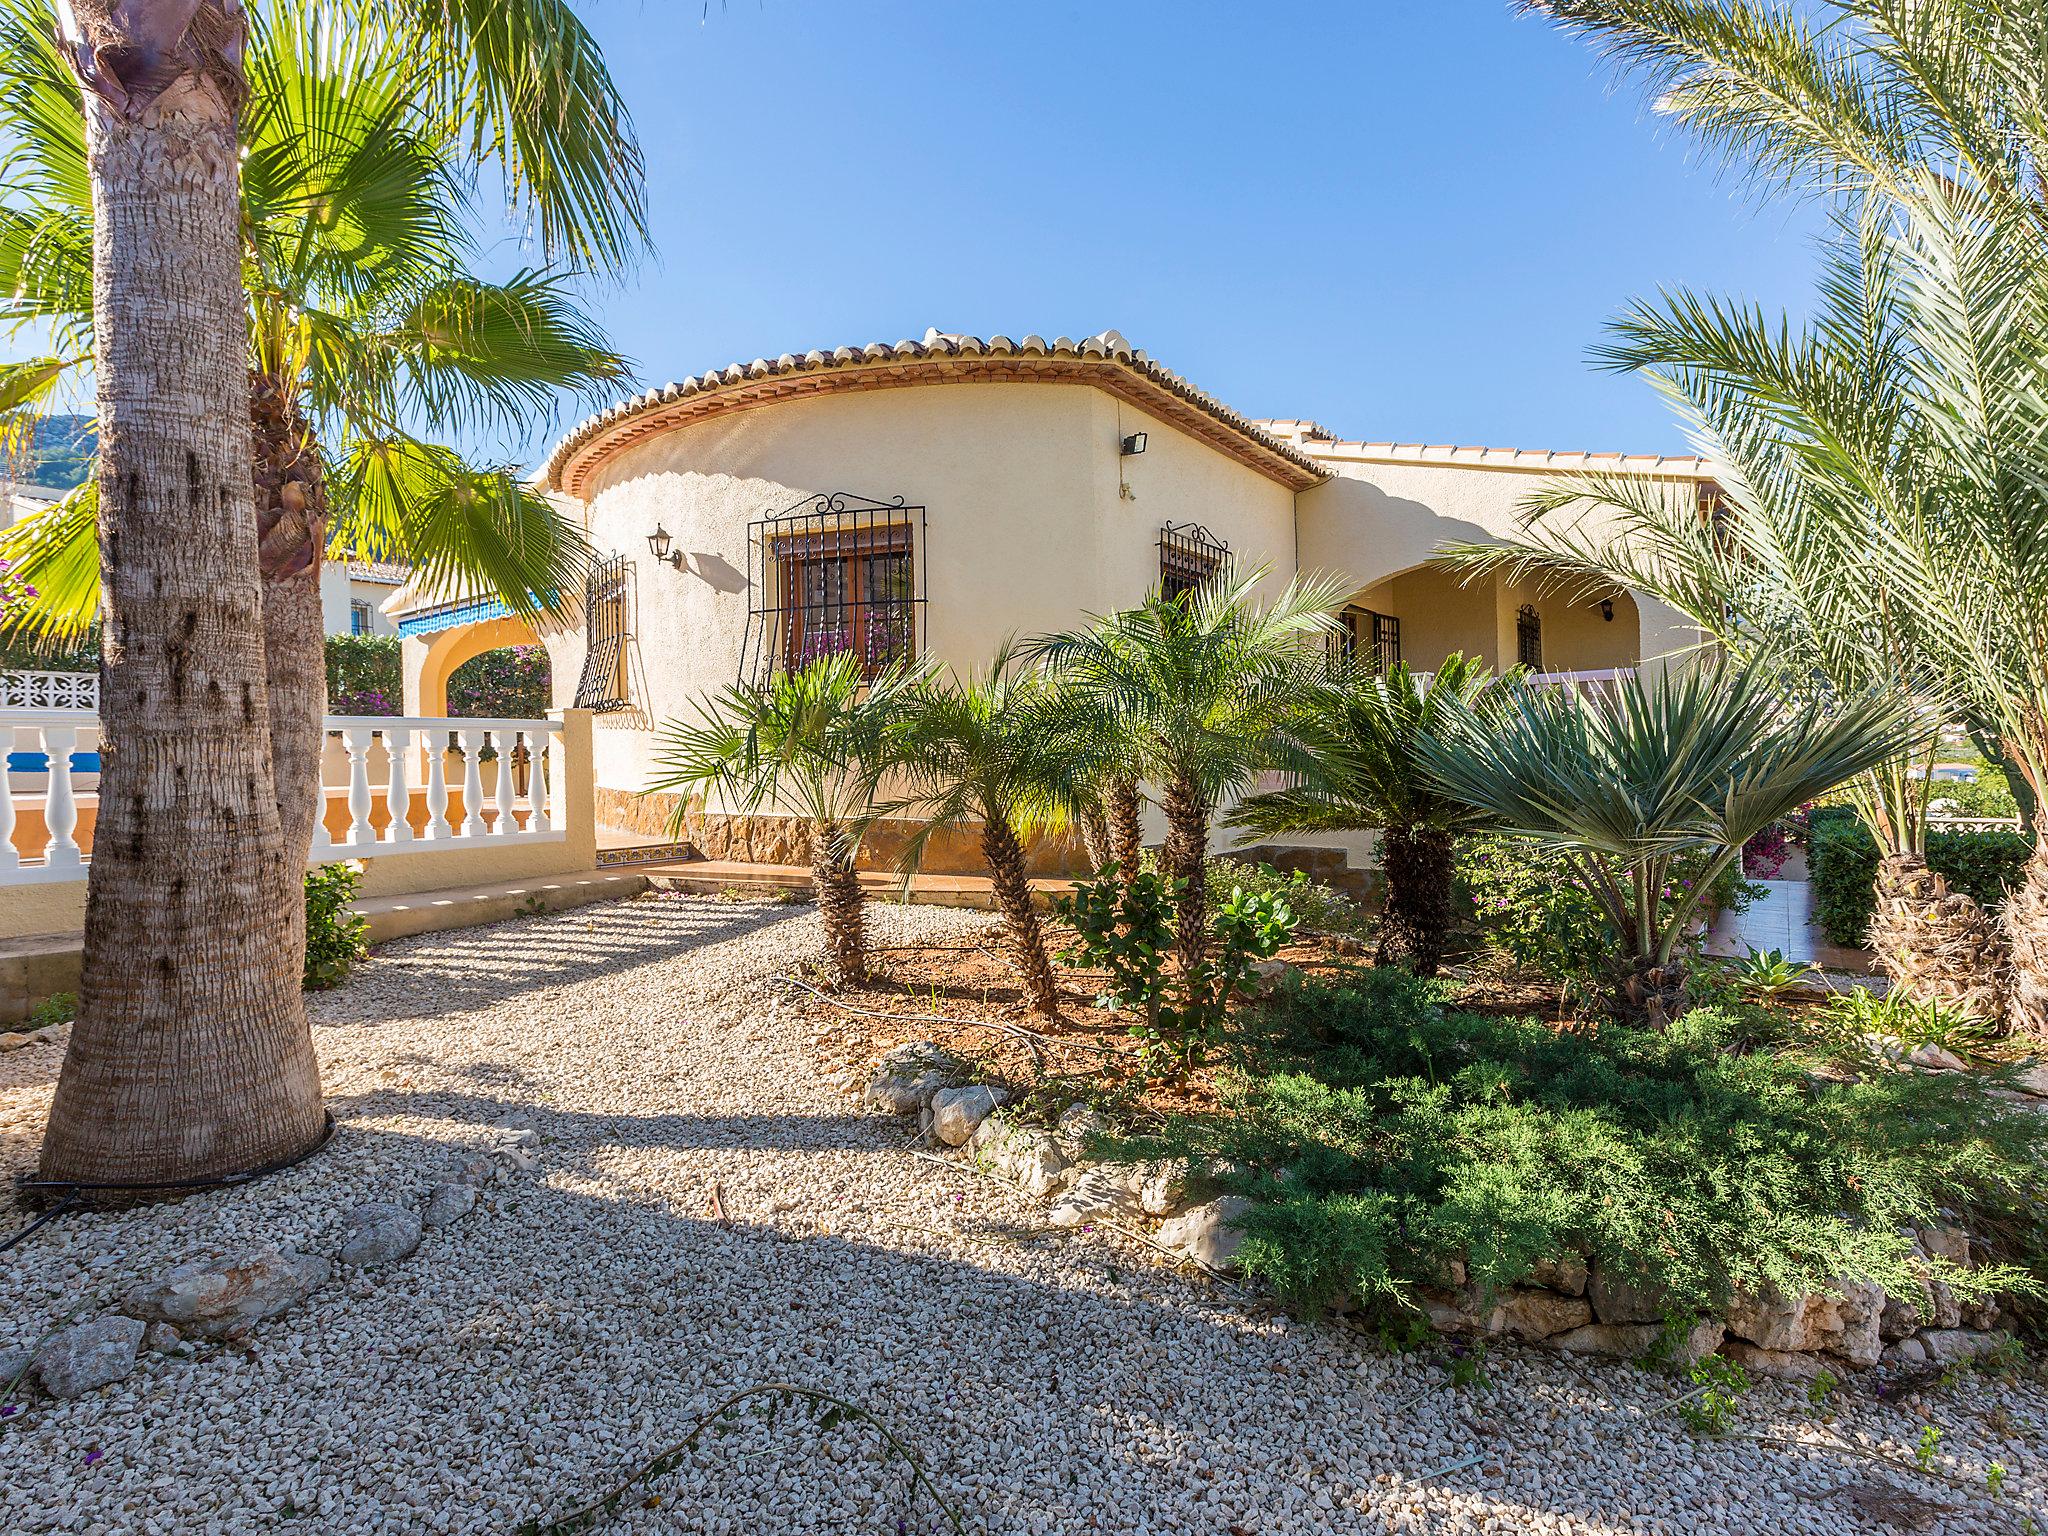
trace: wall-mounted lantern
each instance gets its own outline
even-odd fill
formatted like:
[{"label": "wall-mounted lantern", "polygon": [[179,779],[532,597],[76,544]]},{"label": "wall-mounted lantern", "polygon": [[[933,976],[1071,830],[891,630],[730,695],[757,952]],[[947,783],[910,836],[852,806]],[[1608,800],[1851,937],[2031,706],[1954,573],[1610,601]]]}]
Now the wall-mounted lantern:
[{"label": "wall-mounted lantern", "polygon": [[1611,597],[1601,599],[1598,605],[1603,621],[1612,622],[1615,616],[1615,605],[1613,599]]},{"label": "wall-mounted lantern", "polygon": [[650,549],[656,561],[665,561],[678,571],[684,568],[684,554],[678,549],[671,552],[671,537],[662,525],[658,523],[656,529],[647,536]]},{"label": "wall-mounted lantern", "polygon": [[1121,438],[1121,455],[1126,457],[1141,455],[1146,451],[1148,440],[1148,433],[1140,431]]}]

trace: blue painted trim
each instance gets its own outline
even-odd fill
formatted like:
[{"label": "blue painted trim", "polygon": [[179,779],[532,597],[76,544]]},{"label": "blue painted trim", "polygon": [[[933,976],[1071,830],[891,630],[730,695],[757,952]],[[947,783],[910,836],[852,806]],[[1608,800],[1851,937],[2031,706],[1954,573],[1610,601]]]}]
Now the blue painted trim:
[{"label": "blue painted trim", "polygon": [[423,636],[452,628],[509,617],[512,611],[505,601],[496,597],[487,597],[456,604],[445,605],[402,617],[397,624],[401,635],[411,637]]}]

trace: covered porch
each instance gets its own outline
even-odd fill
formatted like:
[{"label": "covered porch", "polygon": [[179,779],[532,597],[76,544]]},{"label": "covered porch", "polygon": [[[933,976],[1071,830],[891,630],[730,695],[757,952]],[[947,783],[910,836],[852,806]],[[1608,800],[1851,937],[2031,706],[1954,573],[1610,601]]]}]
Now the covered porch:
[{"label": "covered porch", "polygon": [[1422,564],[1357,590],[1339,612],[1345,653],[1383,670],[1401,661],[1417,672],[1433,672],[1454,652],[1482,659],[1497,673],[1518,665],[1558,680],[1593,680],[1638,666],[1645,658],[1641,617],[1634,597],[1620,588],[1591,597],[1537,591],[1486,576],[1464,586],[1455,574]]}]

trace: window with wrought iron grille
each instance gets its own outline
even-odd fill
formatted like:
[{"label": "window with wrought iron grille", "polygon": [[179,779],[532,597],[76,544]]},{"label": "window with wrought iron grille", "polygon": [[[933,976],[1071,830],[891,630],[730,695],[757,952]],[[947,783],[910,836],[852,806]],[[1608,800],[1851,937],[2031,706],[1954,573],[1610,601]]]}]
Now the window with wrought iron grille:
[{"label": "window with wrought iron grille", "polygon": [[823,657],[852,653],[868,673],[919,654],[925,601],[922,592],[924,508],[837,493],[817,496],[752,524],[750,540],[750,589],[753,593],[743,670],[757,679],[779,669],[795,669]]},{"label": "window with wrought iron grille", "polygon": [[1543,654],[1540,616],[1532,605],[1525,604],[1520,607],[1517,617],[1517,663],[1534,671],[1543,670]]},{"label": "window with wrought iron grille", "polygon": [[371,606],[367,601],[352,601],[350,605],[350,634],[357,637],[366,636],[373,634],[373,622]]},{"label": "window with wrought iron grille", "polygon": [[622,554],[599,561],[586,576],[584,600],[586,648],[583,666],[574,698],[575,707],[604,713],[630,707],[627,695],[628,577],[631,567]]},{"label": "window with wrought iron grille", "polygon": [[1356,605],[1349,605],[1339,615],[1341,648],[1344,659],[1352,664],[1366,667],[1376,673],[1385,673],[1402,660],[1399,618]]},{"label": "window with wrought iron grille", "polygon": [[1162,594],[1169,598],[1179,597],[1196,589],[1229,566],[1230,546],[1199,525],[1191,523],[1178,525],[1169,523],[1163,527],[1159,539],[1159,577]]}]

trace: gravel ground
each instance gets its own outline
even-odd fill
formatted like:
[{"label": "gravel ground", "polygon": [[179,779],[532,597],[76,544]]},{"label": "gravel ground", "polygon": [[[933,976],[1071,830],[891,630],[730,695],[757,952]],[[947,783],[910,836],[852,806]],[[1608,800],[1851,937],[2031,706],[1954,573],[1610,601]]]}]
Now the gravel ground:
[{"label": "gravel ground", "polygon": [[[392,944],[314,1009],[339,1135],[313,1163],[251,1187],[139,1212],[67,1218],[0,1260],[0,1349],[29,1342],[65,1314],[213,1244],[264,1239],[329,1250],[346,1207],[367,1197],[417,1198],[454,1149],[478,1144],[508,1111],[530,1112],[541,1164],[402,1263],[334,1284],[239,1348],[191,1362],[149,1357],[127,1382],[67,1405],[41,1402],[0,1430],[0,1526],[11,1532],[491,1532],[597,1493],[734,1389],[771,1378],[824,1387],[871,1408],[917,1449],[972,1531],[1181,1533],[1418,1532],[2014,1532],[2048,1476],[2048,1405],[2037,1385],[1976,1379],[1890,1407],[1851,1392],[1825,1428],[1797,1389],[1765,1384],[1744,1399],[1739,1427],[1751,1433],[1840,1436],[1908,1456],[1924,1422],[1942,1430],[1937,1466],[1978,1483],[1993,1458],[2011,1470],[2002,1502],[1818,1451],[1700,1440],[1658,1407],[1678,1389],[1637,1370],[1498,1348],[1484,1388],[1453,1389],[1429,1354],[1391,1355],[1349,1328],[1242,1311],[1206,1282],[1175,1277],[1112,1233],[1050,1233],[1036,1204],[1007,1188],[914,1158],[905,1125],[865,1115],[811,1071],[811,1027],[781,1013],[760,978],[819,948],[816,914],[807,908],[670,896]],[[753,1421],[701,1451],[607,1529],[642,1532],[923,1532],[939,1526],[867,1429]],[[17,1169],[32,1155],[60,1052],[47,1043],[0,1056],[0,1156]],[[877,942],[973,931],[979,914],[886,907],[874,917]]]}]

